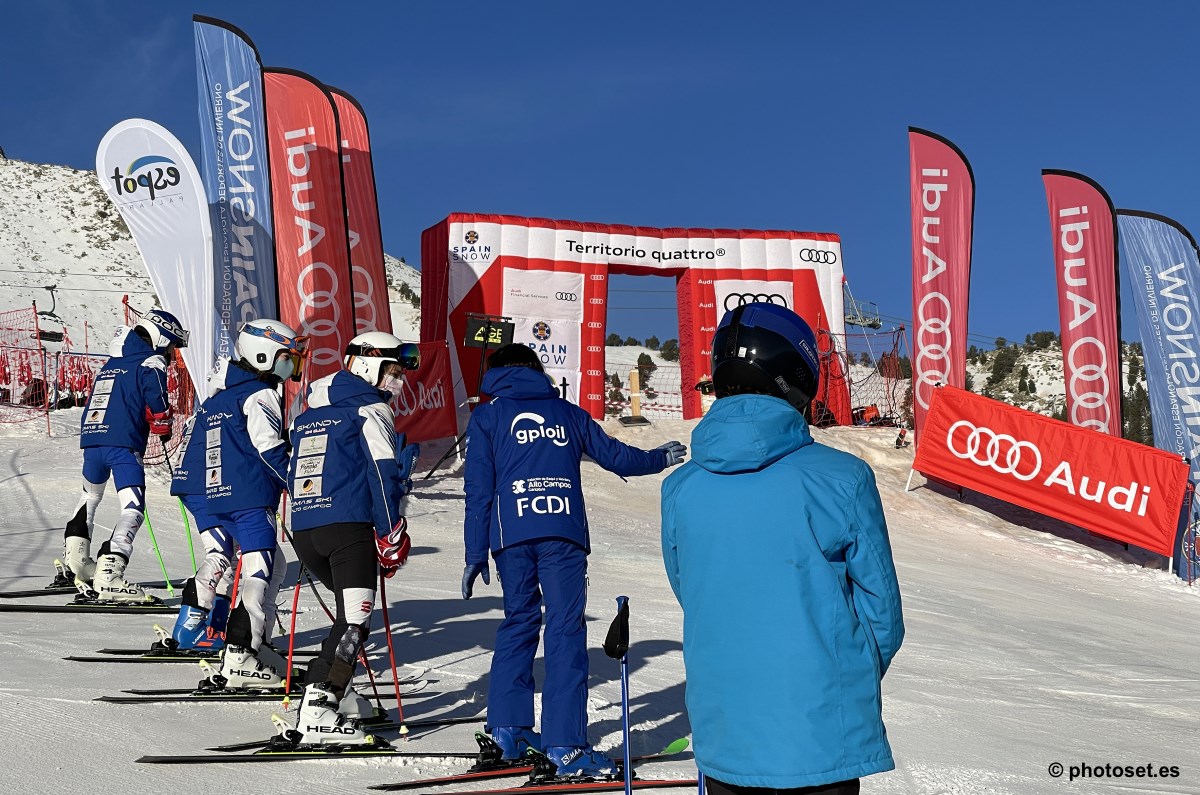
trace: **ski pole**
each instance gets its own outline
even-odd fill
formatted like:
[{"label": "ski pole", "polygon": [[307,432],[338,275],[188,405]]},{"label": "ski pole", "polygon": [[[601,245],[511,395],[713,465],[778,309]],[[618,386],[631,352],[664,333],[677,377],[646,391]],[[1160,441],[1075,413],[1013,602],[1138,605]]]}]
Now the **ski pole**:
[{"label": "ski pole", "polygon": [[290,702],[291,683],[293,670],[294,644],[297,609],[304,569],[304,565],[300,565],[293,596],[288,648],[287,667],[287,674],[285,682],[285,693],[282,703],[285,710],[289,708]]},{"label": "ski pole", "polygon": [[703,773],[698,771],[697,773],[698,795],[705,795],[705,777]]},{"label": "ski pole", "polygon": [[380,597],[384,622],[385,637],[386,637],[397,703],[398,719],[401,737],[407,739],[408,729],[404,719],[402,700],[391,633],[391,629],[385,583],[387,578],[382,570],[380,570]]},{"label": "ski pole", "polygon": [[617,596],[618,612],[610,627],[604,643],[604,652],[611,658],[620,660],[621,666],[622,701],[622,723],[624,754],[625,795],[632,795],[632,764],[629,740],[629,711],[628,666],[627,654],[629,646],[629,601],[627,596]]},{"label": "ski pole", "polygon": [[182,498],[178,497],[178,502],[185,529],[185,535],[187,539],[192,563],[194,576],[198,571],[198,566],[196,560],[194,547],[191,532],[190,522]]},{"label": "ski pole", "polygon": [[174,597],[175,593],[172,583],[166,569],[165,564],[158,545],[155,536],[150,519],[148,508],[144,513],[145,524],[161,568],[166,586],[166,588],[171,596]]}]

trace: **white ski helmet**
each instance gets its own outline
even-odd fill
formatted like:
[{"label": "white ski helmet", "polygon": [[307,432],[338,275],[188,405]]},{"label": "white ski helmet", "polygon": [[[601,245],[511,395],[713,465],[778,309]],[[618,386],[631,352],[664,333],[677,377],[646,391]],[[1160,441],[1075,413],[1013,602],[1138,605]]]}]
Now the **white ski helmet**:
[{"label": "white ski helmet", "polygon": [[184,329],[179,320],[172,314],[162,309],[152,309],[143,314],[134,328],[141,329],[148,335],[150,344],[155,351],[162,352],[172,345],[178,348],[187,348],[189,332]]},{"label": "white ski helmet", "polygon": [[416,343],[405,343],[393,335],[385,332],[374,331],[361,334],[353,338],[345,349],[343,364],[348,371],[362,379],[372,386],[380,386],[382,368],[387,363],[396,363],[406,370],[416,370],[419,366],[419,351]]},{"label": "white ski helmet", "polygon": [[[307,338],[299,335],[289,326],[277,320],[259,319],[242,324],[234,348],[234,356],[258,373],[273,373],[283,379],[299,380],[306,351]],[[276,363],[281,351],[289,354],[282,362],[290,362],[290,372],[282,372]]]}]

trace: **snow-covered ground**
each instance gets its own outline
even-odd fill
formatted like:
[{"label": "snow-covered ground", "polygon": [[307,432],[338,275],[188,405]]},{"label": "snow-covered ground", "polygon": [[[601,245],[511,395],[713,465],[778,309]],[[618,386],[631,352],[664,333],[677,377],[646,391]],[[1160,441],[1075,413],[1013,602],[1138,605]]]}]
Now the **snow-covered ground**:
[{"label": "snow-covered ground", "polygon": [[[913,451],[894,449],[894,429],[815,430],[817,440],[853,452],[874,466],[884,498],[904,600],[908,637],[884,683],[886,721],[899,768],[864,781],[863,792],[987,795],[1002,793],[1192,793],[1200,791],[1200,654],[1200,594],[1160,570],[1163,561],[975,494],[961,502],[932,486],[903,492]],[[91,795],[152,791],[269,792],[302,785],[307,792],[363,792],[366,785],[454,772],[467,765],[430,759],[326,761],[255,765],[166,768],[133,764],[138,755],[185,753],[213,744],[266,737],[277,704],[110,705],[90,700],[129,687],[182,687],[196,682],[200,672],[188,665],[83,664],[60,659],[108,646],[139,646],[153,641],[152,625],[169,617],[3,614],[2,626],[4,716],[0,729],[8,793],[87,792]],[[680,613],[662,571],[658,539],[658,476],[621,480],[587,463],[585,477],[595,548],[590,560],[589,633],[593,650],[590,710],[593,742],[614,750],[620,742],[620,668],[598,649],[619,594],[631,597],[633,640],[631,654],[633,752],[651,752],[690,732],[683,701]],[[409,565],[387,585],[400,662],[429,669],[427,691],[405,703],[408,719],[476,713],[487,690],[489,654],[500,613],[499,587],[480,585],[469,603],[460,599],[462,487],[460,472],[443,470],[419,483],[410,514],[415,549]],[[47,581],[78,486],[77,411],[54,415],[55,439],[46,439],[43,425],[0,427],[1,589],[37,587]],[[148,492],[151,519],[171,574],[180,578],[191,569],[178,508],[166,494],[165,472],[153,471]],[[1178,779],[1065,780],[1047,773],[1054,762],[1064,765],[1177,765]],[[645,448],[689,435],[694,422],[673,420],[635,429],[607,422],[609,432]],[[412,733],[405,750],[472,750],[472,725]],[[323,636],[328,622],[308,591],[301,592],[296,643],[311,650]],[[132,577],[151,581],[161,576],[144,528],[129,570]],[[644,767],[646,777],[694,774],[690,755]],[[99,510],[97,536],[105,537],[116,514],[111,492]],[[729,543],[753,543],[753,528],[729,528]],[[281,600],[283,621],[289,621],[294,566]],[[440,455],[438,445],[428,445],[420,463],[423,474]],[[749,654],[734,678],[755,676],[755,661]],[[371,636],[377,670],[384,636],[378,628]],[[47,605],[66,601],[61,597],[38,597]]]}]

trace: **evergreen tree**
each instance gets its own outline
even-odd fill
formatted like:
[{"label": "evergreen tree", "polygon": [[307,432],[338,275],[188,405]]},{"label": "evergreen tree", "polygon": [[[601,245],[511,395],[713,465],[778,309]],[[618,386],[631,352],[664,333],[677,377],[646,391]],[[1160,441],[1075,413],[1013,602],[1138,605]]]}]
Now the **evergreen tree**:
[{"label": "evergreen tree", "polygon": [[605,345],[609,347],[618,347],[622,345],[622,338],[618,335],[614,333],[610,333],[606,338]]},{"label": "evergreen tree", "polygon": [[631,336],[625,339],[623,343],[626,346],[639,346],[640,344],[638,340]]},{"label": "evergreen tree", "polygon": [[670,362],[679,361],[680,356],[678,340],[674,339],[668,339],[661,344],[660,354],[663,360]]},{"label": "evergreen tree", "polygon": [[660,340],[655,336],[651,336],[646,338],[644,346],[652,350],[658,350],[660,346]]}]

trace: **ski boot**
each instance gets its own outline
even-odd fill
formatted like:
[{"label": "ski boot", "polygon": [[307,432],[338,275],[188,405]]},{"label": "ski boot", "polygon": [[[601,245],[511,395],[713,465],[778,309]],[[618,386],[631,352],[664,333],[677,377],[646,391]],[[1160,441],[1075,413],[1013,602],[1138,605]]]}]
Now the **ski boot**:
[{"label": "ski boot", "polygon": [[58,572],[51,586],[64,585],[68,587],[74,587],[76,578],[90,584],[94,578],[98,562],[90,557],[90,542],[87,537],[72,535],[64,538],[62,564],[68,571],[60,569],[60,562],[55,560],[55,565]]},{"label": "ski boot", "polygon": [[53,564],[56,572],[52,582],[46,588],[47,593],[77,591],[75,574],[63,560],[56,558]]},{"label": "ski boot", "polygon": [[384,745],[373,735],[368,734],[362,729],[359,719],[339,713],[339,701],[335,695],[333,685],[327,682],[310,684],[305,688],[298,713],[297,723],[294,728],[277,714],[271,719],[282,730],[276,743],[288,743],[295,747]]},{"label": "ski boot", "polygon": [[286,671],[286,663],[265,643],[258,654],[247,648],[234,645],[225,645],[219,673],[205,660],[201,659],[200,666],[209,675],[198,684],[201,690],[212,690],[229,689],[282,691],[284,687],[284,674],[280,671]]},{"label": "ski boot", "polygon": [[478,731],[474,735],[480,750],[476,764],[471,767],[469,772],[477,772],[529,765],[534,756],[541,757],[539,735],[531,729],[516,727],[494,727],[490,733]]},{"label": "ski boot", "polygon": [[128,561],[123,555],[111,552],[101,555],[97,562],[92,587],[96,594],[97,600],[141,604],[151,604],[162,603],[156,597],[146,594],[140,585],[128,582],[124,577]]},{"label": "ski boot", "polygon": [[338,706],[338,712],[345,716],[359,720],[363,724],[386,722],[388,717],[385,711],[374,706],[364,697],[355,691],[353,686],[348,686],[345,693]]},{"label": "ski boot", "polygon": [[207,610],[196,605],[196,601],[193,580],[189,579],[183,593],[183,602],[172,633],[164,638],[165,633],[160,633],[160,639],[152,646],[151,651],[172,653],[176,652],[193,653],[212,656],[225,646],[225,630],[228,619],[230,599],[221,595],[215,595],[212,610]]},{"label": "ski boot", "polygon": [[[580,780],[593,781],[609,781],[618,779],[622,775],[620,767],[606,754],[595,750],[590,747],[551,747],[546,749],[545,758],[549,764],[535,768],[534,777],[540,781],[576,781]],[[548,771],[553,765],[553,773],[548,778],[542,774]]]}]

